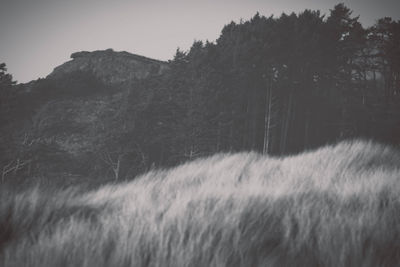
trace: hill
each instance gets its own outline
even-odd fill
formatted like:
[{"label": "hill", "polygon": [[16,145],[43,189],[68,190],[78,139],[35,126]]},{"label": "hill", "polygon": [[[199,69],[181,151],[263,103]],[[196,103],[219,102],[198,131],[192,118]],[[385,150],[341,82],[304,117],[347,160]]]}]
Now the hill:
[{"label": "hill", "polygon": [[0,206],[0,261],[3,266],[218,266],[400,266],[400,216],[400,151],[374,143],[357,141],[340,143],[296,156],[281,158],[266,157],[256,153],[219,154],[209,158],[200,159],[172,169],[151,171],[128,183],[109,185],[84,193],[71,189],[59,192],[51,192],[37,188],[17,195],[2,190]]},{"label": "hill", "polygon": [[101,176],[117,180],[125,179],[155,167],[169,167],[197,158],[224,152],[256,151],[267,155],[289,155],[347,139],[361,138],[370,139],[397,146],[400,142],[400,113],[399,58],[400,22],[385,18],[365,29],[345,4],[337,4],[326,17],[317,11],[307,10],[298,14],[283,14],[279,17],[267,17],[257,14],[249,20],[226,25],[215,43],[195,41],[189,51],[177,50],[173,59],[167,63],[123,52],[106,51],[80,52],[72,54],[72,60],[58,67],[46,78],[20,87],[19,94],[9,94],[9,99],[0,102],[6,112],[0,112],[0,118],[8,121],[1,130],[0,148],[7,152],[2,154],[0,159],[4,180],[13,181],[15,177],[61,177],[65,174],[96,179]]},{"label": "hill", "polygon": [[116,52],[111,49],[90,52],[86,51],[76,52],[71,55],[72,60],[69,61],[55,68],[53,72],[46,77],[52,79],[63,76],[78,71],[92,74],[96,78],[108,85],[114,85],[128,83],[138,79],[144,79],[151,75],[159,75],[165,72],[168,68],[168,63],[161,61],[129,53],[124,51],[120,52]]},{"label": "hill", "polygon": [[123,154],[120,173],[115,175],[116,179],[131,172],[140,172],[144,168],[140,162],[141,153],[136,144],[128,145],[135,141],[126,141],[129,135],[133,138],[132,131],[137,123],[138,113],[147,107],[153,90],[144,90],[140,85],[144,79],[158,79],[170,69],[168,63],[125,52],[117,52],[110,49],[104,51],[80,52],[72,54],[72,60],[57,67],[46,78],[14,86],[14,97],[6,101],[9,107],[1,128],[0,149],[5,152],[0,155],[0,165],[3,169],[1,182],[16,182],[35,181],[43,177],[47,180],[56,180],[63,184],[94,176],[112,177],[114,161],[121,161],[120,155]]}]

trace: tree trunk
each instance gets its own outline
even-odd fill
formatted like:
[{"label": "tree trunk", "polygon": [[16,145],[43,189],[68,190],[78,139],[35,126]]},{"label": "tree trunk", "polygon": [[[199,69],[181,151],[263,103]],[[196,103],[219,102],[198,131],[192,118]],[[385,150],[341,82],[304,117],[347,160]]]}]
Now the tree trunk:
[{"label": "tree trunk", "polygon": [[270,149],[271,128],[272,112],[272,87],[270,82],[270,86],[267,89],[267,96],[268,100],[266,100],[266,105],[264,117],[264,141],[263,154],[268,154]]},{"label": "tree trunk", "polygon": [[19,168],[20,163],[20,159],[18,157],[17,161],[14,171],[14,175],[16,175]]},{"label": "tree trunk", "polygon": [[252,150],[257,149],[257,143],[256,139],[257,135],[257,122],[258,108],[258,104],[254,91],[253,91],[251,95],[252,102],[251,119],[250,117],[251,127],[250,135],[251,137],[251,145],[250,145]]},{"label": "tree trunk", "polygon": [[220,122],[218,122],[217,131],[217,141],[216,148],[216,152],[220,152],[220,148],[221,136],[221,127]]},{"label": "tree trunk", "polygon": [[120,166],[122,158],[122,155],[119,155],[117,159],[116,165],[114,169],[113,167],[114,174],[115,176],[115,180],[119,180],[120,172]]},{"label": "tree trunk", "polygon": [[250,143],[249,138],[250,140],[250,128],[251,130],[250,123],[250,107],[250,101],[251,103],[249,96],[247,96],[246,106],[245,119],[245,123],[244,128],[245,130],[243,134],[243,143],[242,147],[246,150],[249,149]]},{"label": "tree trunk", "polygon": [[231,109],[231,113],[229,127],[229,151],[232,151],[233,149],[233,143],[234,143],[233,139],[234,123],[233,124],[234,120],[233,112]]},{"label": "tree trunk", "polygon": [[287,144],[287,140],[288,134],[291,118],[292,109],[293,103],[293,92],[291,88],[289,92],[289,93],[286,113],[284,117],[283,123],[283,127],[281,135],[281,139],[280,150],[281,154],[284,154],[286,152]]},{"label": "tree trunk", "polygon": [[309,109],[307,107],[305,114],[305,120],[304,137],[304,149],[308,149],[309,147],[309,133],[310,119],[311,113]]}]

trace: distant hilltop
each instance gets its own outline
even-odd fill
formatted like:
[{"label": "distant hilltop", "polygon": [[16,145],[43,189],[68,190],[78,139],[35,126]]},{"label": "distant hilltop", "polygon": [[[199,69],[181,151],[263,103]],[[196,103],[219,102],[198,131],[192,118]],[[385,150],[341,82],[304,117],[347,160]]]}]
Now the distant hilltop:
[{"label": "distant hilltop", "polygon": [[168,62],[157,60],[134,54],[129,53],[125,51],[117,52],[111,49],[90,52],[86,51],[76,52],[71,55],[72,60],[69,61],[55,68],[52,73],[47,76],[48,79],[58,78],[70,73],[78,71],[91,73],[97,78],[107,84],[114,85],[148,77],[150,75],[159,75],[169,68]]}]

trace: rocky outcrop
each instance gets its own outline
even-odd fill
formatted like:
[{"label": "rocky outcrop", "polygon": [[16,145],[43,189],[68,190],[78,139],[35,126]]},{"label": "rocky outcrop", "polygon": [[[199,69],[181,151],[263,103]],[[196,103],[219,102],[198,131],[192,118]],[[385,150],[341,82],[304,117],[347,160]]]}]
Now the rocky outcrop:
[{"label": "rocky outcrop", "polygon": [[93,74],[97,78],[106,84],[111,85],[121,84],[145,78],[151,75],[159,75],[166,71],[169,67],[167,62],[152,59],[126,52],[117,52],[111,49],[89,52],[85,51],[73,53],[70,57],[73,59],[55,68],[54,71],[46,78],[58,78],[66,74],[80,71]]},{"label": "rocky outcrop", "polygon": [[162,74],[170,68],[168,63],[125,52],[116,52],[110,49],[105,51],[79,52],[71,54],[71,60],[55,68],[53,72],[45,78],[23,84],[16,85],[17,96],[14,110],[7,125],[1,133],[0,137],[5,136],[11,140],[0,138],[0,149],[11,151],[0,156],[0,166],[4,166],[10,162],[32,162],[29,166],[9,174],[5,179],[10,181],[15,176],[26,177],[46,175],[61,177],[66,177],[70,175],[79,175],[87,177],[96,177],[104,173],[104,177],[109,175],[110,163],[103,158],[124,156],[120,174],[125,175],[141,168],[140,161],[136,165],[136,144],[126,142],[123,136],[131,136],[134,131],[137,115],[148,103],[148,96],[152,93],[137,85],[137,81],[146,78],[150,78]]}]

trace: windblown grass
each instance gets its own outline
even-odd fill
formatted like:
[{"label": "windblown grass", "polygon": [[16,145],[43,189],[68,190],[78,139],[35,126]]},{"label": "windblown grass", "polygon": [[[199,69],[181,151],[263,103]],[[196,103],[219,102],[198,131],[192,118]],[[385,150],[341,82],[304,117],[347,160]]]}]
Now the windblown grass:
[{"label": "windblown grass", "polygon": [[221,154],[205,159],[201,159],[169,170],[152,171],[128,183],[106,186],[90,192],[82,193],[72,189],[59,192],[47,192],[37,188],[14,196],[6,191],[1,192],[0,215],[0,266],[333,266],[400,266],[400,152],[390,147],[368,142],[355,141],[342,143],[299,155],[285,158],[269,158],[255,153]]}]

